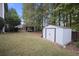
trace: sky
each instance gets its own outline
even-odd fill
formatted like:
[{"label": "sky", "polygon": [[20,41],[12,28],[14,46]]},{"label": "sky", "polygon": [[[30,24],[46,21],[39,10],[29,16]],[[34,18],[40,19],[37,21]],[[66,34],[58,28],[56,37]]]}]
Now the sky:
[{"label": "sky", "polygon": [[[22,17],[22,11],[23,13],[22,7],[23,9],[22,4],[23,3],[8,3],[8,7],[9,9],[14,8],[18,14],[20,18],[21,16]],[[23,19],[21,18],[21,24],[24,24]]]},{"label": "sky", "polygon": [[17,10],[16,11],[18,14],[20,18],[22,15],[22,3],[8,3],[8,7],[9,9],[13,8]]}]

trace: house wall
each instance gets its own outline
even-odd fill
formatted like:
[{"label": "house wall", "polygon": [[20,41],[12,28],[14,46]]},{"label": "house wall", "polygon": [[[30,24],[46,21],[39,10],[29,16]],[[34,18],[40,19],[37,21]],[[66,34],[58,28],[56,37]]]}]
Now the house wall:
[{"label": "house wall", "polygon": [[4,18],[4,3],[0,3],[0,17]]}]

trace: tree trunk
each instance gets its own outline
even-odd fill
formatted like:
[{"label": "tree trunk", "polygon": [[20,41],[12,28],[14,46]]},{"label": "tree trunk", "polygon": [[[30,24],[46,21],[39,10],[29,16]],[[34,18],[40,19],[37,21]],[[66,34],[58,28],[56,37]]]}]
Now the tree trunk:
[{"label": "tree trunk", "polygon": [[[56,20],[53,18],[54,21],[53,22],[55,26],[56,24]],[[55,17],[54,13],[53,12],[53,16],[54,18]]]},{"label": "tree trunk", "polygon": [[60,10],[59,13],[59,18],[58,23],[59,21],[59,27],[60,25]]},{"label": "tree trunk", "polygon": [[72,24],[72,14],[70,12],[70,28]]},{"label": "tree trunk", "polygon": [[67,20],[67,15],[66,13],[65,25],[65,27],[67,27],[67,23],[68,19]]},{"label": "tree trunk", "polygon": [[63,25],[65,28],[65,14],[63,14],[62,18],[63,16]]}]

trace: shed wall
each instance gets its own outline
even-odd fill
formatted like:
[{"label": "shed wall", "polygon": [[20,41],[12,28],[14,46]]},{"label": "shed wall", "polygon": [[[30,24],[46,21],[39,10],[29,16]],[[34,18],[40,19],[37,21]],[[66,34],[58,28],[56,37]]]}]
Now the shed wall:
[{"label": "shed wall", "polygon": [[[71,34],[71,29],[64,28],[52,26],[45,26],[47,27],[43,28],[43,38],[46,38],[47,39],[45,35],[46,35],[46,29],[49,28],[53,28],[57,31],[55,31],[56,35],[55,33],[55,39],[56,41],[55,42],[60,45],[63,46],[64,46],[71,42],[71,36],[72,32]],[[51,32],[52,32],[52,31],[51,30]],[[48,40],[49,40],[49,39],[48,38]]]},{"label": "shed wall", "polygon": [[63,32],[64,36],[63,37],[63,44],[65,45],[71,42],[71,29],[64,29]]},{"label": "shed wall", "polygon": [[56,43],[61,44],[59,45],[63,45],[63,29],[61,28],[57,28],[56,31]]}]

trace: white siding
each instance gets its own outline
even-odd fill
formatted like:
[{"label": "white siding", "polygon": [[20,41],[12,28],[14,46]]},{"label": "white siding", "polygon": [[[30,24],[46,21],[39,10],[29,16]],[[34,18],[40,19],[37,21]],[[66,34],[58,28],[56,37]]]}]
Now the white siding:
[{"label": "white siding", "polygon": [[[71,36],[72,32],[71,34],[71,29],[59,27],[50,25],[43,28],[43,38],[47,38],[45,39],[49,40],[53,42],[57,42],[56,43],[62,46],[64,46],[71,42]],[[57,30],[54,32],[53,33],[54,30],[53,29]],[[50,29],[47,31],[45,30]],[[55,35],[55,40],[54,38]],[[54,35],[54,33],[55,33],[55,34]],[[46,37],[46,35],[47,35],[47,36]]]},{"label": "white siding", "polygon": [[50,41],[54,42],[55,40],[55,29],[51,28],[52,29],[47,28],[49,29],[46,29],[46,39],[48,39]]},{"label": "white siding", "polygon": [[63,44],[65,45],[71,42],[71,29],[64,29],[63,34],[64,34],[63,39]]},{"label": "white siding", "polygon": [[4,18],[4,4],[2,3],[0,3],[0,17]]},{"label": "white siding", "polygon": [[63,29],[59,28],[57,28],[56,31],[56,43],[61,44],[59,45],[63,45]]}]

